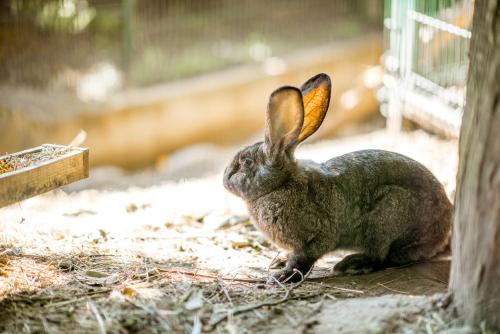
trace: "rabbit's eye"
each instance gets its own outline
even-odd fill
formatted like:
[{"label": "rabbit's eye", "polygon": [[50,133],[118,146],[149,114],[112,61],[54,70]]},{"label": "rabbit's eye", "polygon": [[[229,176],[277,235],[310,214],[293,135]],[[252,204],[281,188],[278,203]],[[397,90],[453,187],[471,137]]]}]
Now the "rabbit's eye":
[{"label": "rabbit's eye", "polygon": [[252,166],[253,164],[253,160],[251,158],[247,157],[243,157],[242,159],[241,157],[240,163],[244,168],[248,168]]}]

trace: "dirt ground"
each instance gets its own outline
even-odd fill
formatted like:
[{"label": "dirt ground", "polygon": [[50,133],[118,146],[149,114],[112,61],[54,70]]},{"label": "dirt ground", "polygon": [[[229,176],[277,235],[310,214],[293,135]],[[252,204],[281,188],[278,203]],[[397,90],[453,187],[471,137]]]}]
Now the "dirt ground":
[{"label": "dirt ground", "polygon": [[[156,168],[132,174],[113,168],[94,169],[90,179],[62,190],[55,191],[0,210],[0,331],[12,333],[136,333],[199,333],[204,332],[235,333],[470,333],[472,329],[460,326],[460,320],[452,318],[440,305],[447,288],[449,259],[445,258],[358,276],[335,276],[330,268],[347,252],[337,252],[320,259],[307,280],[297,285],[265,284],[269,263],[280,253],[250,223],[243,203],[222,189],[221,170],[236,148],[224,149],[202,145],[185,150],[158,162]],[[382,148],[400,152],[418,160],[430,168],[443,183],[451,197],[454,191],[457,160],[457,142],[441,140],[421,131],[392,135],[382,130],[303,146],[298,153],[300,157],[321,161],[349,151],[365,148]]]}]

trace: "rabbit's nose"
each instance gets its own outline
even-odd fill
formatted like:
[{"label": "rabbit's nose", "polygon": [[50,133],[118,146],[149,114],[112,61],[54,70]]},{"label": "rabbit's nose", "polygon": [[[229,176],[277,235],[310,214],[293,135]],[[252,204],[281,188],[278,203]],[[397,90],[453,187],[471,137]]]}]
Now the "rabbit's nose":
[{"label": "rabbit's nose", "polygon": [[229,180],[232,176],[233,175],[237,172],[239,166],[232,164],[225,169],[224,175],[224,179],[225,179]]},{"label": "rabbit's nose", "polygon": [[229,182],[232,175],[236,172],[236,168],[233,166],[228,166],[225,170],[224,172],[223,181],[224,186],[228,189],[230,189],[230,182]]}]

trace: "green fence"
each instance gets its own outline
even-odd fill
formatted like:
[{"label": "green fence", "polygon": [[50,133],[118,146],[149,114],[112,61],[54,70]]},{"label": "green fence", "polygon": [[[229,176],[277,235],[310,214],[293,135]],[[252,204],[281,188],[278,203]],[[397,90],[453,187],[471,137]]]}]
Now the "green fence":
[{"label": "green fence", "polygon": [[127,87],[142,86],[204,73],[239,64],[262,61],[274,57],[281,57],[295,51],[315,47],[382,29],[383,2],[358,0],[240,0],[4,0],[0,4],[0,85],[5,84],[74,91],[87,80],[99,81],[109,90]]},{"label": "green fence", "polygon": [[387,113],[397,126],[401,114],[448,136],[458,136],[461,116],[465,100],[465,91],[468,62],[468,53],[473,9],[473,0],[433,0],[429,1],[417,0],[386,0],[385,5],[384,22],[385,46],[384,63],[386,71],[384,82],[387,89]]}]

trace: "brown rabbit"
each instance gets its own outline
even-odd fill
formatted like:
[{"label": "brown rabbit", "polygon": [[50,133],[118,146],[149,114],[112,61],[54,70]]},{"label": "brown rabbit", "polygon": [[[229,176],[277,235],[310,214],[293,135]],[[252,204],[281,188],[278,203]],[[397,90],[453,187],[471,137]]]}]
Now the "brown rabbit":
[{"label": "brown rabbit", "polygon": [[452,213],[452,206],[446,195],[443,187],[427,168],[406,156],[382,150],[369,150],[357,151],[333,158],[321,164],[294,158],[294,149],[303,141],[317,130],[325,117],[329,104],[331,85],[330,78],[325,74],[319,74],[309,80],[299,89],[287,86],[279,88],[271,94],[267,110],[265,140],[245,148],[238,152],[224,173],[224,187],[246,202],[253,222],[273,243],[289,251],[285,268],[275,275],[276,279],[296,281],[302,277],[296,271],[306,274],[315,261],[327,253],[339,249],[354,250],[359,253],[347,256],[334,267],[335,271],[347,273],[365,273],[395,265],[400,265],[433,257],[446,246],[450,232]]}]

